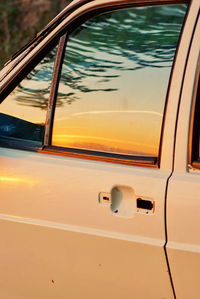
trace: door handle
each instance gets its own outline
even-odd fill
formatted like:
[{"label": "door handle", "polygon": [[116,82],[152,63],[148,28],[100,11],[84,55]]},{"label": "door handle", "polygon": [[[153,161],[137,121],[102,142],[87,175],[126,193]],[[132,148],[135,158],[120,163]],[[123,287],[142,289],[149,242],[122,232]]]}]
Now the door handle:
[{"label": "door handle", "polygon": [[106,192],[100,192],[99,195],[99,203],[106,206],[109,206],[112,213],[117,216],[119,217],[132,218],[136,213],[145,214],[153,214],[155,210],[155,203],[152,199],[145,197],[140,197],[136,195],[134,189],[128,186],[117,185],[112,188],[110,193]]}]

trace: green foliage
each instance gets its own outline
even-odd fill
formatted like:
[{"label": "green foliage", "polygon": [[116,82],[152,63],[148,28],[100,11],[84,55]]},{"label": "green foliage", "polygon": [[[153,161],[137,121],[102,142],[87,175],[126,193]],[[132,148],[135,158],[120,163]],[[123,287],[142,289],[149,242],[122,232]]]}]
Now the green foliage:
[{"label": "green foliage", "polygon": [[27,0],[7,0],[0,3],[0,46],[0,68],[2,68],[4,63],[18,50],[31,39],[35,36],[35,34],[39,31],[60,11],[72,0],[33,0],[35,1]]}]

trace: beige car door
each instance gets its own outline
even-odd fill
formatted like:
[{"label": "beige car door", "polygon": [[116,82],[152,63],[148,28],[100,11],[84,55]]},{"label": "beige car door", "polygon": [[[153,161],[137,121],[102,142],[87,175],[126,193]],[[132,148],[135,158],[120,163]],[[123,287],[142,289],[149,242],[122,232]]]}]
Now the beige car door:
[{"label": "beige car door", "polygon": [[[185,75],[178,121],[176,144],[174,171],[169,183],[167,201],[167,227],[168,235],[167,252],[175,290],[177,297],[182,299],[187,298],[199,298],[200,257],[200,236],[199,232],[200,206],[200,196],[199,192],[200,188],[199,155],[199,101],[200,97],[199,64],[199,53],[200,45],[199,40],[200,28],[199,17],[196,17],[196,23]],[[197,3],[197,13],[199,9],[199,3]]]},{"label": "beige car door", "polygon": [[[180,43],[179,38],[187,8],[187,4],[164,4],[160,1],[136,3],[132,1],[97,1],[86,4],[70,15],[18,64],[1,82],[2,98],[11,83],[11,79],[28,74],[0,105],[1,164],[0,183],[1,188],[0,229],[2,240],[0,244],[0,283],[1,297],[5,299],[84,298],[174,298],[173,289],[164,247],[166,241],[165,220],[165,202],[167,183],[172,171],[174,138],[179,97],[184,69],[193,29],[193,14],[196,8],[196,0],[191,4]],[[65,29],[69,34],[63,35],[57,47],[52,46],[52,38]],[[25,71],[39,59],[37,55],[43,58],[31,72]],[[76,26],[69,30],[69,22],[76,20]],[[44,53],[40,49],[45,46],[53,51]]]}]

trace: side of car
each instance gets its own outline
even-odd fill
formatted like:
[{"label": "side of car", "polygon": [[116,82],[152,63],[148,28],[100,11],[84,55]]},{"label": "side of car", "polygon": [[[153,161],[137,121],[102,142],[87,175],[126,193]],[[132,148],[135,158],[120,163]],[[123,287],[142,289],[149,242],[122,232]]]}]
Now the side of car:
[{"label": "side of car", "polygon": [[[1,259],[0,287],[4,298],[144,298],[188,298],[188,294],[193,294],[193,298],[198,298],[198,281],[199,267],[190,267],[190,272],[186,271],[188,262],[198,261],[198,217],[197,200],[199,184],[198,159],[193,153],[197,145],[198,133],[193,137],[193,128],[198,116],[193,117],[194,121],[190,121],[196,102],[199,52],[198,25],[199,0],[184,3],[172,1],[154,1],[96,0],[92,1],[76,1],[40,34],[37,39],[14,58],[2,73],[0,89],[1,107],[0,130],[1,184],[0,229],[4,242],[0,245]],[[187,204],[191,188],[181,186],[186,182],[195,184],[192,197],[195,222],[184,220],[189,207],[183,212],[181,200],[184,194]],[[183,234],[181,229],[184,225],[195,232],[189,247],[183,245],[188,243],[190,232]],[[192,277],[190,284],[186,283],[188,276]]]},{"label": "side of car", "polygon": [[200,243],[199,232],[200,198],[199,194],[200,186],[200,167],[199,163],[200,149],[200,127],[199,118],[200,114],[199,105],[200,95],[199,66],[199,50],[200,46],[199,37],[200,31],[199,16],[197,16],[193,34],[193,40],[191,43],[189,55],[184,77],[183,82],[177,127],[174,162],[174,168],[172,176],[169,181],[167,197],[167,227],[168,235],[167,252],[177,297],[178,298],[198,298],[199,294],[198,290],[200,270],[200,263],[199,248]]}]

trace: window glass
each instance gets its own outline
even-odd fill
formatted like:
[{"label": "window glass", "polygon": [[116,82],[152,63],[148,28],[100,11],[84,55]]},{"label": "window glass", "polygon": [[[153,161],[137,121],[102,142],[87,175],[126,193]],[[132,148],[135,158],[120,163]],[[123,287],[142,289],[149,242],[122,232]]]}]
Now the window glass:
[{"label": "window glass", "polygon": [[70,35],[67,43],[60,81],[53,133],[52,145],[68,147],[131,155],[158,156],[160,138],[163,113],[171,68],[186,10],[186,4],[160,6],[140,7],[115,11],[97,16],[89,20]]},{"label": "window glass", "polygon": [[197,92],[197,96],[196,103],[197,101],[196,110],[196,115],[198,115],[197,118],[198,116],[198,120],[195,121],[198,122],[197,126],[195,127],[198,127],[197,132],[197,141],[198,139],[197,143],[198,151],[197,159],[200,160],[200,120],[199,122],[200,116],[200,79],[199,77]]},{"label": "window glass", "polygon": [[198,81],[196,95],[196,100],[194,116],[193,130],[192,147],[192,153],[191,162],[195,161],[197,162],[198,160],[198,167],[199,169],[200,155],[200,120],[199,122],[200,116],[200,78],[198,78]]},{"label": "window glass", "polygon": [[39,63],[0,105],[0,137],[16,139],[30,140],[41,144],[43,139],[45,122],[46,118],[46,113],[50,91],[50,88],[56,49],[54,49]]}]

